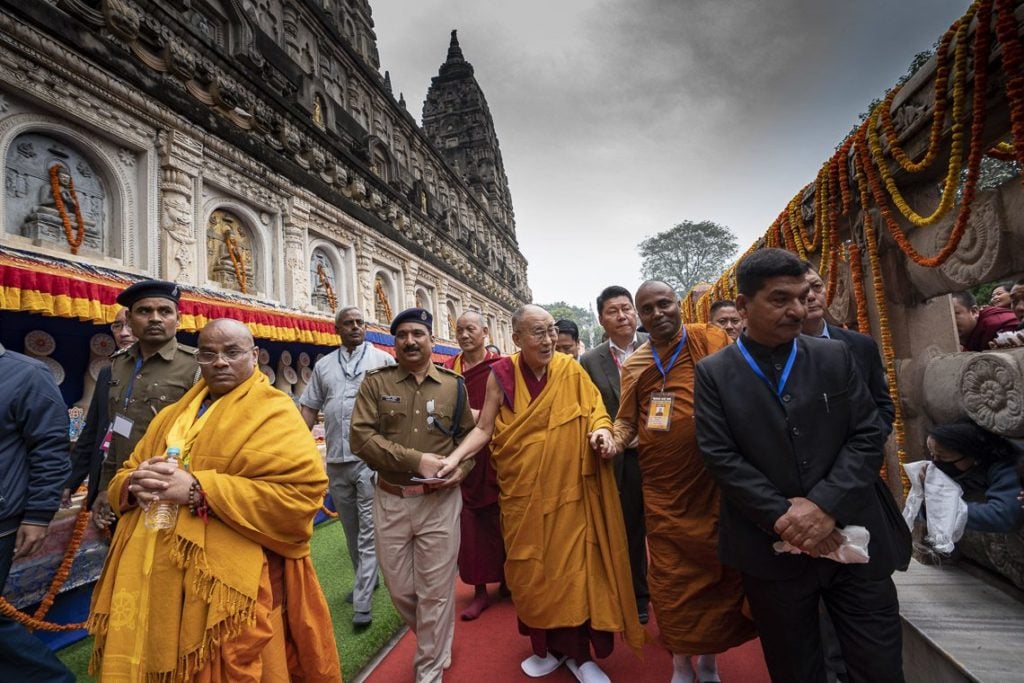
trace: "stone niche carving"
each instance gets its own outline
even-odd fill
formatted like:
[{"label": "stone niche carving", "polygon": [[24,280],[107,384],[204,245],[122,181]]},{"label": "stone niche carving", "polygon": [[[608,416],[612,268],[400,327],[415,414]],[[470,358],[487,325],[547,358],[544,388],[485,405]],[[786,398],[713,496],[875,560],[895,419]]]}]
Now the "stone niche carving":
[{"label": "stone niche carving", "polygon": [[37,244],[69,249],[69,239],[65,232],[65,224],[69,229],[72,241],[77,241],[79,232],[83,235],[77,252],[117,256],[112,249],[115,241],[111,237],[109,194],[102,173],[86,155],[74,146],[43,133],[31,132],[17,136],[8,150],[5,167],[6,229],[8,233],[24,235]]},{"label": "stone niche carving", "polygon": [[252,232],[238,216],[226,210],[218,209],[211,214],[208,224],[207,235],[207,250],[208,276],[209,280],[224,288],[245,293],[257,293],[257,272]]},{"label": "stone niche carving", "polygon": [[322,248],[317,248],[313,250],[310,264],[311,304],[315,309],[333,314],[337,309],[337,279],[333,263]]}]

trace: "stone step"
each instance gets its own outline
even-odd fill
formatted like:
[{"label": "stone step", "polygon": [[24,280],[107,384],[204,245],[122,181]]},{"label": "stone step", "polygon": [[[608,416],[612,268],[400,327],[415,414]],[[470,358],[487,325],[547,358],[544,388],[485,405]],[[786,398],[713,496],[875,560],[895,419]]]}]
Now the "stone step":
[{"label": "stone step", "polygon": [[1005,683],[1024,679],[1024,603],[980,578],[955,565],[936,566],[922,564],[914,560],[906,572],[898,572],[893,576],[898,590],[903,628],[904,671],[908,683],[950,683],[962,681],[975,681],[981,683]]}]

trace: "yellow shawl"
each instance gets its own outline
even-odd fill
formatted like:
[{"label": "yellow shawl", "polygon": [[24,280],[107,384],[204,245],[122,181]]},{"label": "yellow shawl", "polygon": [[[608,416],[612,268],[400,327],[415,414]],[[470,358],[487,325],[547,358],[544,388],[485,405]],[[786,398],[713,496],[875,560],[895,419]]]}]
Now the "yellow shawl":
[{"label": "yellow shawl", "polygon": [[[126,463],[113,479],[108,490],[111,504],[121,516],[104,568],[93,595],[88,629],[96,636],[91,669],[102,670],[102,680],[137,680],[140,666],[145,680],[164,681],[188,680],[217,657],[220,645],[252,628],[265,564],[264,548],[285,557],[285,581],[306,586],[286,585],[287,623],[302,638],[314,637],[318,642],[298,644],[312,646],[292,678],[315,680],[337,679],[337,657],[326,605],[308,555],[315,514],[320,509],[327,482],[314,441],[290,398],[270,386],[265,376],[257,371],[236,389],[216,400],[190,450],[190,469],[203,487],[212,513],[208,525],[182,507],[174,530],[157,532],[145,528],[141,509],[118,510],[128,477],[142,461],[163,453],[173,429],[191,421],[185,414],[207,390],[204,380],[156,417]],[[310,616],[326,623],[310,625]]]},{"label": "yellow shawl", "polygon": [[602,460],[589,446],[587,433],[612,424],[598,390],[577,361],[565,354],[556,353],[547,368],[547,385],[532,403],[521,371],[518,353],[510,357],[515,370],[514,410],[503,404],[497,417],[494,437],[491,443],[492,461],[498,473],[502,527],[507,553],[505,574],[519,617],[528,627],[545,629],[578,626],[589,620],[593,629],[623,633],[627,643],[639,654],[647,635],[639,623],[630,572],[625,531],[611,461]]}]

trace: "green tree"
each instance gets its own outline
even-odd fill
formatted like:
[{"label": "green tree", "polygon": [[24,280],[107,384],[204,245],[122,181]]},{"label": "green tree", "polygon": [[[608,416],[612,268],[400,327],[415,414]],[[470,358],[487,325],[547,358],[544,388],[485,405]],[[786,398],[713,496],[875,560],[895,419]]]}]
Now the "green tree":
[{"label": "green tree", "polygon": [[567,319],[575,322],[580,331],[580,337],[588,350],[600,343],[603,330],[598,324],[594,312],[562,301],[558,301],[550,304],[538,304],[549,312],[555,320]]},{"label": "green tree", "polygon": [[699,282],[716,280],[737,252],[737,239],[730,229],[711,221],[683,221],[672,228],[641,241],[638,248],[642,261],[641,273],[643,278],[662,280],[682,294]]}]

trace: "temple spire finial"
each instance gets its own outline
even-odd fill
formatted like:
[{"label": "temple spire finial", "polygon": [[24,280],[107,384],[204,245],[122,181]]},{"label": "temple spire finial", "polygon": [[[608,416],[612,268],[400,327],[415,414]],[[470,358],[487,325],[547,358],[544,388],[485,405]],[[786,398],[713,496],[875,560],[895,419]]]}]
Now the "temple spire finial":
[{"label": "temple spire finial", "polygon": [[447,63],[459,62],[463,62],[464,58],[457,36],[457,30],[453,29],[451,32],[451,40],[447,55]]}]

